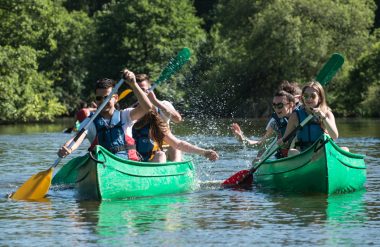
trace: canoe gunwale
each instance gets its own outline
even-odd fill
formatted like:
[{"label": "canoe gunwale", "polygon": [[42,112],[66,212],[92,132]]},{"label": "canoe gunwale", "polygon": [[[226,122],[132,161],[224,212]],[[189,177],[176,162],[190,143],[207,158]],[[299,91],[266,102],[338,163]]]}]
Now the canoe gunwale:
[{"label": "canoe gunwale", "polygon": [[294,171],[298,169],[300,169],[309,164],[312,160],[313,159],[309,159],[309,160],[301,165],[298,166],[292,169],[286,170],[279,172],[263,173],[255,174],[256,177],[260,176],[275,175],[282,174]]},{"label": "canoe gunwale", "polygon": [[129,176],[136,177],[164,177],[177,176],[181,176],[187,174],[186,172],[177,173],[166,175],[140,175],[126,172],[116,168],[112,166],[104,166],[108,168],[108,169],[112,169],[118,172]]},{"label": "canoe gunwale", "polygon": [[[191,163],[191,160],[187,160],[176,162],[171,162],[171,161],[163,163],[153,162],[145,162],[130,160],[128,160],[128,165],[138,166],[147,167],[161,167],[159,166],[166,167],[172,165],[176,165],[187,164]],[[99,146],[95,146],[97,147],[95,152],[98,157],[101,154],[104,160],[97,160],[105,166],[106,166],[105,163],[107,163],[106,156],[110,156],[114,159],[120,162],[122,162],[126,161],[122,158],[113,154],[107,150]],[[104,152],[108,155],[104,155],[103,153]]]}]

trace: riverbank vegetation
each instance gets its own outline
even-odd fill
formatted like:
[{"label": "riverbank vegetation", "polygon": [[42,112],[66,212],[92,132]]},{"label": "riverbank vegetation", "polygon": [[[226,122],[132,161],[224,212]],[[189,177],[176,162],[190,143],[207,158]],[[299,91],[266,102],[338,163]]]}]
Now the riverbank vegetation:
[{"label": "riverbank vegetation", "polygon": [[[82,100],[89,102],[93,99],[93,84],[97,79],[106,77],[118,80],[120,76],[119,71],[126,66],[137,73],[148,73],[154,80],[171,57],[183,47],[189,47],[192,51],[191,64],[156,91],[160,97],[171,100],[185,113],[209,114],[220,117],[260,117],[270,113],[270,99],[280,81],[287,80],[303,83],[312,79],[332,53],[337,52],[343,54],[346,60],[342,70],[328,87],[329,103],[338,116],[359,117],[379,117],[380,69],[379,11],[377,7],[380,1],[366,0],[357,1],[305,0],[273,0],[263,1],[241,0],[175,0],[131,0],[127,1],[95,0],[1,0],[0,5],[0,119],[0,123],[50,121],[61,116],[73,115]],[[128,104],[134,100],[130,98],[122,104]]]}]

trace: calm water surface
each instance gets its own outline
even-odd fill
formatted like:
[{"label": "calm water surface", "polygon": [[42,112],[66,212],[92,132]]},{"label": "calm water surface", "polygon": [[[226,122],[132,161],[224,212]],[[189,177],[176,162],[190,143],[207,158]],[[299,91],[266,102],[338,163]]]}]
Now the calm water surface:
[{"label": "calm water surface", "polygon": [[[243,148],[232,136],[227,129],[232,120],[216,120],[208,123],[193,121],[174,127],[174,132],[183,139],[204,147],[211,147],[220,152],[220,160],[214,163],[209,162],[201,157],[194,156],[200,188],[190,193],[155,197],[102,202],[90,201],[78,201],[74,199],[74,191],[52,188],[44,202],[23,202],[10,200],[5,197],[34,174],[47,169],[55,161],[57,148],[71,137],[61,131],[70,124],[63,122],[50,125],[0,126],[0,246],[181,246],[246,246],[250,245],[263,246],[380,246],[380,152],[380,120],[342,120],[337,121],[341,137],[337,142],[343,146],[348,146],[354,152],[366,154],[367,172],[367,182],[365,190],[353,193],[332,196],[316,195],[293,195],[266,193],[254,189],[250,191],[222,190],[218,187],[221,181],[238,171],[249,167],[251,161],[255,156],[258,150]],[[257,137],[262,134],[264,121],[240,121],[247,136]],[[73,157],[84,154],[85,144],[79,150],[67,158],[59,167]]]}]

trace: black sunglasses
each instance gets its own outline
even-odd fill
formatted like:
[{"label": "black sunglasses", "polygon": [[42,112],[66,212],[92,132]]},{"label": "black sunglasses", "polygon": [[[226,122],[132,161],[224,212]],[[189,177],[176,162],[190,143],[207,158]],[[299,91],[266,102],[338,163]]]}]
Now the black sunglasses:
[{"label": "black sunglasses", "polygon": [[107,96],[97,96],[96,95],[95,100],[99,102],[102,101],[103,101],[110,95],[105,95]]},{"label": "black sunglasses", "polygon": [[282,109],[283,108],[285,104],[288,104],[289,103],[285,103],[284,105],[284,103],[280,102],[282,103],[272,103],[273,108],[276,109]]}]

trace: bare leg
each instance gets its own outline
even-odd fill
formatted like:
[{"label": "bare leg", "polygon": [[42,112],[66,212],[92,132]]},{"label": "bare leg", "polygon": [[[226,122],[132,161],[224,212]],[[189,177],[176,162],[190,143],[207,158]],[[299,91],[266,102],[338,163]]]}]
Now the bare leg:
[{"label": "bare leg", "polygon": [[152,160],[150,161],[153,162],[164,163],[168,160],[166,160],[166,156],[165,152],[161,151],[157,151],[154,156]]},{"label": "bare leg", "polygon": [[166,152],[167,156],[169,161],[178,162],[182,161],[182,152],[179,150],[169,146]]},{"label": "bare leg", "polygon": [[300,153],[300,151],[296,149],[289,149],[288,153],[288,157],[290,157],[296,155]]},{"label": "bare leg", "polygon": [[347,147],[341,147],[343,150],[349,152],[349,148]]}]

